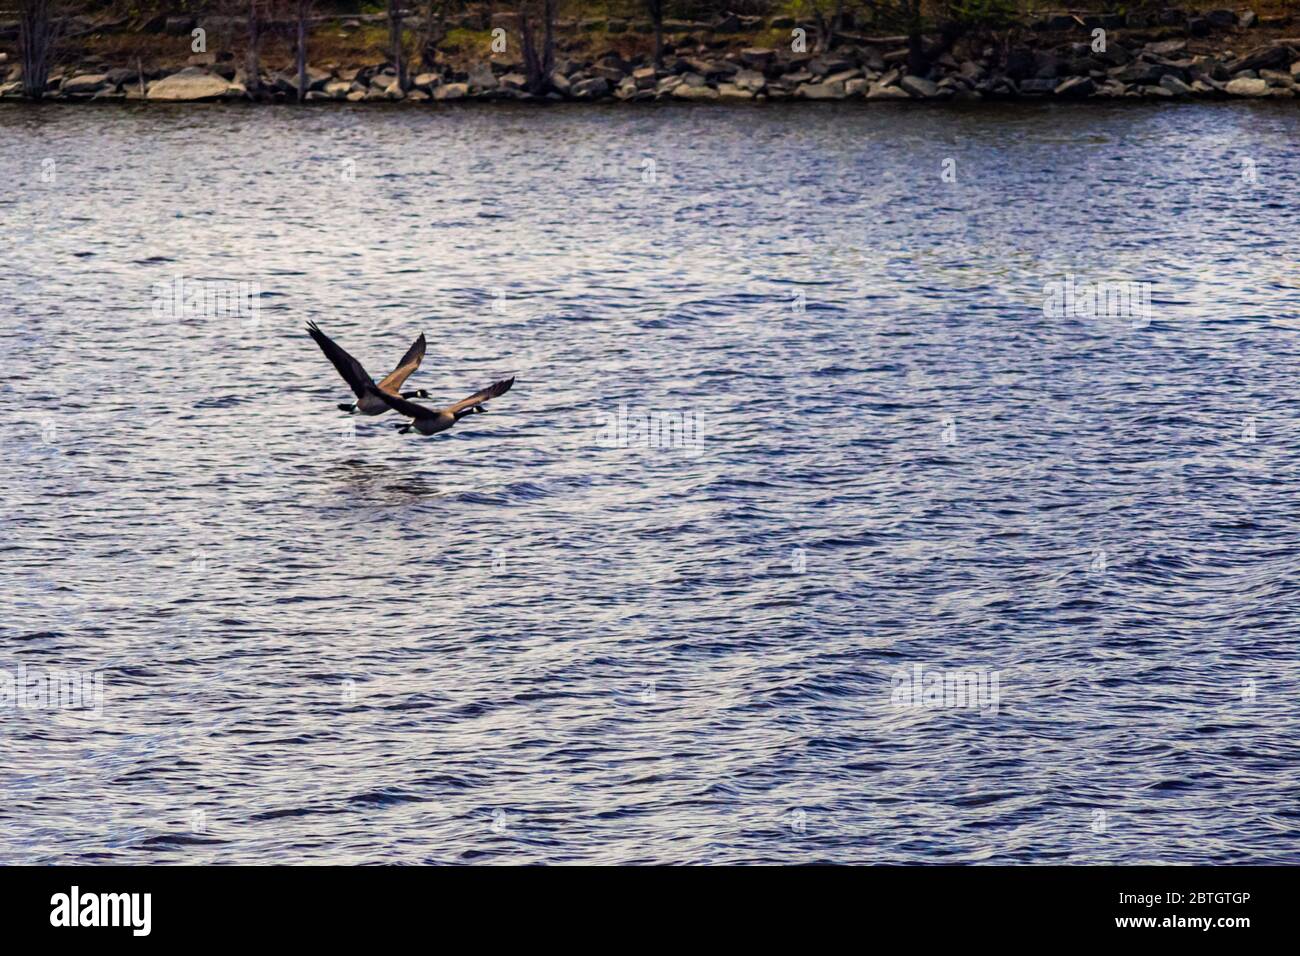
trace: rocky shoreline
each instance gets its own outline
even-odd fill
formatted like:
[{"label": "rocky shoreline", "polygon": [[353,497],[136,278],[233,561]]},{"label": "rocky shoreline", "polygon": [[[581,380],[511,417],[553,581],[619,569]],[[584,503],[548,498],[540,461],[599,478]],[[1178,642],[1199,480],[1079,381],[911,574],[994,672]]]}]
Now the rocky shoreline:
[{"label": "rocky shoreline", "polygon": [[[926,69],[918,71],[906,37],[872,37],[843,33],[831,52],[804,52],[797,35],[812,36],[811,25],[783,16],[761,22],[766,29],[790,32],[790,48],[729,45],[726,37],[752,25],[734,15],[712,24],[670,22],[662,67],[656,68],[649,53],[624,56],[613,50],[593,58],[567,57],[562,42],[544,94],[530,93],[522,62],[505,54],[476,62],[448,63],[409,75],[405,87],[390,64],[308,69],[305,100],[351,102],[548,101],[866,101],[1082,100],[1300,97],[1300,36],[1288,36],[1290,17],[1258,18],[1253,12],[1224,10],[1191,16],[1170,10],[1151,23],[1115,14],[1088,16],[1059,15],[1028,24],[996,42],[989,36],[924,37]],[[69,101],[297,101],[298,77],[292,69],[264,72],[253,85],[232,51],[195,54],[177,67],[111,66],[97,57],[50,74],[46,99]],[[0,53],[0,99],[22,97],[22,82],[13,58]],[[642,24],[616,26],[602,20],[604,31],[645,33]],[[188,31],[195,21],[169,22],[161,27],[171,33]],[[584,22],[566,26],[584,31]]]}]

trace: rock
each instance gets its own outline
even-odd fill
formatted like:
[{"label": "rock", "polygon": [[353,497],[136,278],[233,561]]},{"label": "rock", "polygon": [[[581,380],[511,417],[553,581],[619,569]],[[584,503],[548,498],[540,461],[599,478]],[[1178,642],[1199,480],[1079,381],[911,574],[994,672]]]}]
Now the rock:
[{"label": "rock", "polygon": [[386,93],[389,89],[398,85],[398,78],[396,74],[388,73],[378,73],[370,78],[370,87],[382,93]]},{"label": "rock", "polygon": [[450,83],[439,86],[433,91],[433,98],[438,101],[453,100],[464,98],[469,95],[469,88],[467,83]]},{"label": "rock", "polygon": [[[1264,80],[1272,87],[1278,87],[1291,88],[1294,82],[1290,74],[1283,71],[1264,69],[1259,71],[1259,78]],[[67,84],[65,81],[64,89],[67,93]]]},{"label": "rock", "polygon": [[1173,96],[1186,96],[1190,95],[1194,92],[1192,88],[1177,77],[1171,74],[1168,74],[1162,77],[1159,85],[1170,92]]},{"label": "rock", "polygon": [[759,71],[763,71],[775,62],[776,51],[769,48],[762,48],[753,47],[742,49],[740,54],[741,62]]},{"label": "rock", "polygon": [[741,88],[734,84],[723,83],[719,85],[718,90],[719,97],[722,99],[733,99],[746,100],[753,99],[754,95],[752,91]]},{"label": "rock", "polygon": [[878,83],[871,86],[866,95],[866,99],[871,100],[898,99],[906,100],[911,98],[910,94],[904,90],[896,86],[889,86]]},{"label": "rock", "polygon": [[597,99],[609,95],[611,88],[609,83],[604,77],[591,77],[572,84],[570,94],[577,99]]},{"label": "rock", "polygon": [[512,72],[500,77],[499,84],[502,89],[514,91],[523,91],[527,89],[528,82],[527,77],[522,73]]},{"label": "rock", "polygon": [[557,70],[550,75],[549,80],[552,89],[562,95],[567,96],[570,94],[572,85],[571,82],[565,74]]},{"label": "rock", "polygon": [[191,73],[187,70],[150,83],[147,88],[147,96],[148,100],[193,101],[219,98],[227,92],[230,84],[224,79],[205,73]]},{"label": "rock", "polygon": [[671,95],[675,98],[689,100],[715,100],[719,98],[718,90],[707,86],[694,86],[683,83],[674,88]]},{"label": "rock", "polygon": [[167,34],[176,36],[188,34],[194,29],[195,22],[193,18],[181,16],[172,16],[165,19],[163,28],[163,32]]},{"label": "rock", "polygon": [[781,29],[789,29],[795,27],[795,21],[793,17],[787,16],[773,16],[768,22],[769,28],[774,30]]},{"label": "rock", "polygon": [[406,95],[399,84],[395,84],[389,87],[385,95],[388,100],[395,101],[405,100]]},{"label": "rock", "polygon": [[656,93],[660,95],[670,95],[677,87],[682,85],[682,79],[678,76],[670,76],[660,80],[656,88]]},{"label": "rock", "polygon": [[1051,94],[1055,92],[1057,85],[1055,79],[1043,78],[1034,78],[1021,81],[1018,85],[1021,94],[1030,96]]},{"label": "rock", "polygon": [[1163,57],[1171,56],[1185,51],[1187,47],[1186,40],[1178,39],[1149,43],[1144,47],[1144,52],[1150,54]]},{"label": "rock", "polygon": [[1209,22],[1203,17],[1193,17],[1188,19],[1187,24],[1187,31],[1190,36],[1197,38],[1202,38],[1208,36],[1211,30]]},{"label": "rock", "polygon": [[214,66],[217,62],[217,58],[216,53],[209,52],[207,53],[197,53],[190,55],[187,59],[187,65],[198,66]]},{"label": "rock", "polygon": [[[430,98],[429,94],[417,88],[410,91],[406,94],[406,100],[416,102],[428,101]],[[310,99],[313,94],[308,94]]]},{"label": "rock", "polygon": [[83,74],[66,79],[61,86],[62,93],[73,95],[89,95],[99,91],[108,81],[106,74]]},{"label": "rock", "polygon": [[1256,97],[1268,95],[1268,83],[1263,79],[1237,78],[1228,82],[1224,90],[1231,95],[1246,97]]},{"label": "rock", "polygon": [[634,70],[631,75],[631,79],[636,89],[641,90],[653,89],[657,82],[657,72],[653,66],[646,66]]},{"label": "rock", "polygon": [[468,72],[467,86],[471,92],[481,92],[497,89],[498,81],[489,63],[479,62],[472,65]]},{"label": "rock", "polygon": [[1286,46],[1279,44],[1258,47],[1246,55],[1226,65],[1227,70],[1233,74],[1249,70],[1258,70],[1263,68],[1278,69],[1283,68],[1291,58]]},{"label": "rock", "polygon": [[861,70],[854,68],[823,76],[821,80],[822,83],[847,83],[850,79],[855,79],[861,76]]},{"label": "rock", "polygon": [[344,99],[351,90],[351,84],[342,80],[330,80],[325,86],[321,92],[326,96],[332,99]]},{"label": "rock", "polygon": [[938,86],[930,80],[919,77],[909,75],[902,78],[899,85],[904,91],[916,98],[932,98],[938,95]]},{"label": "rock", "polygon": [[1248,29],[1252,28],[1258,24],[1258,15],[1253,11],[1247,10],[1239,15],[1238,20],[1238,26],[1244,29]]},{"label": "rock", "polygon": [[728,13],[713,25],[712,29],[714,33],[735,33],[741,30],[742,24],[739,18],[734,14]]},{"label": "rock", "polygon": [[350,92],[346,95],[346,100],[350,102],[358,102],[367,99],[367,92],[354,90]]},{"label": "rock", "polygon": [[869,81],[864,78],[849,79],[845,84],[845,92],[847,97],[852,98],[861,97],[865,95],[869,87]]},{"label": "rock", "polygon": [[1076,77],[1068,78],[1055,87],[1054,94],[1059,97],[1072,98],[1085,98],[1091,96],[1096,90],[1096,85],[1090,77]]},{"label": "rock", "polygon": [[1237,15],[1233,10],[1222,9],[1209,12],[1204,15],[1206,20],[1211,27],[1218,29],[1227,29],[1237,24]]},{"label": "rock", "polygon": [[419,74],[415,77],[413,83],[416,88],[428,92],[441,83],[441,76],[435,73],[427,72]]},{"label": "rock", "polygon": [[756,93],[763,91],[766,85],[766,79],[762,73],[755,70],[740,70],[732,79],[733,84],[741,89]]},{"label": "rock", "polygon": [[844,99],[846,95],[845,87],[841,81],[836,83],[820,83],[800,85],[795,91],[797,97],[815,100],[825,100]]}]

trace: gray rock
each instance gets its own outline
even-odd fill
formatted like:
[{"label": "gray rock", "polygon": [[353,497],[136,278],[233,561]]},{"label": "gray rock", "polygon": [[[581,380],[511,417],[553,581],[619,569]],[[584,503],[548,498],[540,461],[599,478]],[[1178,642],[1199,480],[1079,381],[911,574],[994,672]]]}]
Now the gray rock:
[{"label": "gray rock", "polygon": [[439,86],[433,91],[433,98],[438,101],[453,100],[464,98],[469,95],[469,88],[467,83],[450,83]]},{"label": "gray rock", "polygon": [[572,84],[570,92],[575,99],[597,99],[609,95],[611,87],[608,81],[603,77],[598,76],[581,80]]},{"label": "gray rock", "polygon": [[718,86],[719,99],[749,100],[754,98],[754,93],[750,90],[742,88],[734,84],[723,83]]},{"label": "gray rock", "polygon": [[803,84],[796,89],[796,96],[814,100],[829,100],[844,99],[846,95],[845,87],[842,82],[827,83]]},{"label": "gray rock", "polygon": [[184,71],[148,84],[147,95],[148,100],[191,101],[214,99],[223,96],[231,85],[224,79],[204,73],[191,73]]},{"label": "gray rock", "polygon": [[923,78],[909,75],[902,78],[899,85],[904,91],[916,98],[932,98],[938,95],[938,86],[930,80]]},{"label": "gray rock", "polygon": [[631,75],[632,81],[637,89],[642,90],[653,89],[657,83],[657,72],[653,66],[647,66],[635,69]]},{"label": "gray rock", "polygon": [[549,80],[552,89],[562,95],[567,96],[571,93],[572,84],[566,75],[557,70],[550,75]]},{"label": "gray rock", "polygon": [[1258,24],[1258,15],[1253,11],[1247,10],[1239,15],[1238,20],[1238,26],[1244,29],[1250,29]]},{"label": "gray rock", "polygon": [[1020,93],[1027,96],[1044,95],[1050,94],[1055,92],[1057,85],[1055,79],[1039,78],[1024,79],[1018,84]]},{"label": "gray rock", "polygon": [[1162,77],[1159,85],[1170,92],[1173,96],[1185,96],[1192,95],[1194,91],[1190,86],[1172,74],[1168,74]]},{"label": "gray rock", "polygon": [[869,81],[864,78],[849,79],[845,84],[845,90],[846,96],[850,98],[864,97],[870,85]]},{"label": "gray rock", "polygon": [[776,57],[776,51],[771,48],[744,48],[740,54],[741,60],[744,64],[760,71],[764,70],[774,62]]},{"label": "gray rock", "polygon": [[1055,87],[1054,94],[1059,97],[1072,98],[1085,98],[1091,96],[1096,90],[1096,85],[1090,77],[1070,77]]},{"label": "gray rock", "polygon": [[869,90],[866,95],[866,99],[871,100],[904,100],[911,99],[910,94],[897,86],[885,85],[881,83],[875,83]]},{"label": "gray rock", "polygon": [[689,100],[715,100],[719,98],[718,90],[707,86],[693,86],[682,82],[671,92],[674,98]]},{"label": "gray rock", "polygon": [[[1294,81],[1289,73],[1277,70],[1264,69],[1259,71],[1259,78],[1264,80],[1272,87],[1277,87],[1292,88]],[[67,85],[65,82],[64,88],[67,92]]]},{"label": "gray rock", "polygon": [[732,79],[733,84],[741,89],[756,93],[760,92],[766,87],[766,80],[762,73],[755,70],[740,70]]},{"label": "gray rock", "polygon": [[[441,84],[441,75],[431,72],[427,72],[416,75],[413,82],[416,88],[427,92]],[[327,92],[329,87],[326,85]]]},{"label": "gray rock", "polygon": [[471,92],[480,92],[494,90],[498,87],[498,81],[489,63],[479,62],[472,65],[468,72],[467,84]]},{"label": "gray rock", "polygon": [[1268,83],[1263,79],[1238,78],[1228,82],[1225,88],[1230,95],[1245,97],[1257,97],[1269,95]]},{"label": "gray rock", "polygon": [[107,84],[109,78],[104,74],[82,74],[66,79],[63,83],[61,89],[65,94],[74,95],[91,95]]}]

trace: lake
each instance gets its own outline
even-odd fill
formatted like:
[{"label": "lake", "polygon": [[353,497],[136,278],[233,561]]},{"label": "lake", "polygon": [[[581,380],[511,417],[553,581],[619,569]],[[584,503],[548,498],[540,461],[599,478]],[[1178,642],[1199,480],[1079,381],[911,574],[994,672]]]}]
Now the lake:
[{"label": "lake", "polygon": [[[1277,102],[1170,105],[809,106],[293,107],[0,104],[3,394],[0,544],[7,611],[0,626],[0,861],[8,863],[1300,863],[1298,382],[1300,110]],[[423,331],[428,355],[408,384],[447,404],[511,374],[515,387],[449,431],[427,439],[335,408],[353,397],[303,329],[314,320],[379,378]]]}]

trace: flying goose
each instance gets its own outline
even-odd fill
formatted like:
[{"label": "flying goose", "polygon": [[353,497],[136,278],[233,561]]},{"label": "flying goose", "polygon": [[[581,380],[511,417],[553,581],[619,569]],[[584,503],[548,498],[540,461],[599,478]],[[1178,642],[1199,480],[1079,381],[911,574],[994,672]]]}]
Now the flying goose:
[{"label": "flying goose", "polygon": [[395,427],[404,435],[413,429],[424,435],[431,435],[450,428],[466,414],[484,412],[482,405],[485,401],[503,394],[510,389],[514,381],[512,377],[500,381],[454,404],[441,408],[430,408],[419,405],[389,393],[373,390],[372,394],[394,410],[412,419],[409,423]]},{"label": "flying goose", "polygon": [[[306,330],[357,396],[355,404],[338,404],[339,410],[376,417],[390,409],[377,395],[382,394],[395,394],[404,382],[419,366],[426,350],[424,333],[413,343],[394,370],[376,385],[358,361],[319,329],[315,322],[309,322]],[[427,391],[422,390],[400,393],[403,398],[429,398]]]}]

